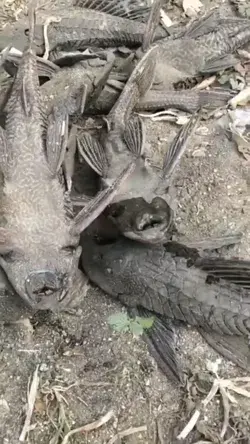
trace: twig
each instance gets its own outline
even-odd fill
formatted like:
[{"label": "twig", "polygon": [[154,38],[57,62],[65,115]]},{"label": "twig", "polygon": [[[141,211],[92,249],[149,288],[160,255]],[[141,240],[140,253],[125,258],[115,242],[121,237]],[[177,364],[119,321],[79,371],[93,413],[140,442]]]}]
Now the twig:
[{"label": "twig", "polygon": [[81,427],[74,429],[67,433],[63,439],[61,444],[67,444],[70,437],[75,434],[77,433],[88,432],[96,429],[100,427],[106,423],[113,417],[114,417],[114,413],[111,409],[108,413],[96,421],[93,422]]},{"label": "twig", "polygon": [[144,426],[134,427],[132,427],[121,432],[119,432],[112,438],[111,439],[108,443],[109,444],[115,444],[116,441],[124,437],[129,436],[136,433],[145,432],[147,431],[147,427],[145,424]]},{"label": "twig", "polygon": [[43,28],[43,33],[45,48],[45,52],[43,56],[43,58],[47,60],[49,55],[50,47],[48,37],[48,28],[49,24],[53,22],[58,23],[61,21],[61,18],[60,18],[52,16],[50,17],[48,17],[45,22]]},{"label": "twig", "polygon": [[[185,439],[195,426],[201,414],[201,411],[196,409],[194,413],[189,421],[182,431],[177,437],[178,440],[183,439]],[[214,397],[217,393],[219,388],[219,380],[215,379],[213,383],[212,387],[206,398],[202,401],[203,407],[205,409],[208,404]]]},{"label": "twig", "polygon": [[216,78],[216,76],[214,75],[204,80],[193,88],[191,89],[197,90],[201,90],[205,89],[210,86],[215,82]]},{"label": "twig", "polygon": [[220,391],[222,398],[223,408],[224,412],[224,416],[223,425],[220,436],[222,438],[224,438],[225,435],[229,425],[229,417],[230,407],[229,400],[227,394],[227,393],[224,387],[220,386]]},{"label": "twig", "polygon": [[39,382],[38,370],[39,366],[37,366],[35,371],[33,377],[28,395],[27,406],[26,418],[24,424],[19,440],[20,442],[24,442],[27,434],[29,432],[31,420],[34,408]]}]

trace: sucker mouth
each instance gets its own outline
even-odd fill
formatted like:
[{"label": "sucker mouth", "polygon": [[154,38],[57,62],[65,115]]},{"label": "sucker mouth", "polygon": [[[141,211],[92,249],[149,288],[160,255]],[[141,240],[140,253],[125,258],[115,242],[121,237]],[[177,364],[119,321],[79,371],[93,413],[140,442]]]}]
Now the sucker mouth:
[{"label": "sucker mouth", "polygon": [[139,231],[141,232],[151,228],[155,228],[160,225],[164,224],[166,217],[166,215],[161,213],[157,214],[143,213],[144,214],[139,214],[136,219],[134,225],[135,230]]},{"label": "sucker mouth", "polygon": [[61,302],[65,297],[67,293],[66,283],[65,280],[65,276],[58,274],[49,270],[40,270],[38,271],[31,272],[25,281],[25,290],[31,305],[37,304],[37,305],[45,303],[45,306],[51,300],[51,296],[55,296],[54,302]]}]

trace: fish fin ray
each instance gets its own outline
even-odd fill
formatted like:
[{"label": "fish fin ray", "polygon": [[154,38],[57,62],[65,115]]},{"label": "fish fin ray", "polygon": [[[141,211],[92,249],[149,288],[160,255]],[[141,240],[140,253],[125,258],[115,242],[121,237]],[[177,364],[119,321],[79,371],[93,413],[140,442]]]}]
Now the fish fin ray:
[{"label": "fish fin ray", "polygon": [[183,125],[182,127],[175,137],[170,146],[165,156],[163,164],[163,178],[165,179],[171,176],[176,166],[179,162],[187,147],[187,142],[190,136],[193,132],[197,124],[199,117],[197,119],[197,115],[193,115],[190,119],[187,124]]},{"label": "fish fin ray", "polygon": [[53,175],[56,175],[62,165],[65,156],[68,138],[68,114],[63,113],[59,113],[56,111],[54,109],[48,118],[48,123],[46,137],[46,150],[48,163],[51,171]]},{"label": "fish fin ray", "polygon": [[232,55],[227,55],[223,57],[216,57],[209,59],[205,62],[205,64],[200,72],[205,74],[214,73],[218,72],[231,67],[235,66],[239,61],[237,58]]},{"label": "fish fin ray", "polygon": [[74,220],[73,232],[78,234],[85,230],[104,210],[112,201],[114,197],[118,192],[120,187],[130,174],[131,174],[135,167],[135,162],[131,162],[122,172],[113,183],[113,184],[104,190],[98,193],[76,216]]},{"label": "fish fin ray", "polygon": [[146,24],[146,27],[145,32],[143,37],[142,48],[143,51],[146,51],[150,46],[153,41],[157,26],[160,24],[160,12],[163,5],[163,0],[155,0],[152,4],[148,20]]},{"label": "fish fin ray", "polygon": [[176,342],[177,337],[176,332],[176,328],[178,325],[178,321],[174,321],[169,318],[158,315],[139,306],[132,309],[128,309],[129,314],[145,318],[154,318],[153,324],[149,329],[145,329],[142,336],[148,347],[150,353],[163,373],[171,379],[176,382],[182,381],[182,372],[180,364],[178,360],[178,355],[176,352]]},{"label": "fish fin ray", "polygon": [[198,331],[207,343],[217,352],[225,358],[228,359],[241,368],[249,371],[250,367],[250,351],[248,342],[246,337],[239,336],[241,337],[234,336],[222,335],[218,333],[212,332],[207,332],[201,328],[197,328]]},{"label": "fish fin ray", "polygon": [[199,258],[194,262],[194,266],[206,272],[208,277],[212,277],[216,279],[222,279],[234,284],[238,285],[244,288],[250,288],[250,261],[235,259],[213,258]]},{"label": "fish fin ray", "polygon": [[7,175],[8,171],[8,169],[12,160],[12,157],[11,152],[8,148],[7,138],[5,130],[0,126],[0,168],[5,176]]},{"label": "fish fin ray", "polygon": [[115,16],[125,18],[132,20],[138,20],[142,19],[145,20],[149,14],[150,9],[147,5],[146,1],[143,2],[143,4],[137,0],[131,0],[125,4],[123,1],[119,0],[75,0],[74,5],[78,7],[82,7],[106,13]]},{"label": "fish fin ray", "polygon": [[241,242],[243,235],[242,233],[234,233],[236,234],[222,236],[220,237],[214,237],[206,238],[198,240],[191,240],[185,239],[187,240],[181,240],[187,247],[192,248],[199,250],[215,250],[237,244]]},{"label": "fish fin ray", "polygon": [[156,59],[158,52],[157,46],[152,46],[138,63],[134,69],[118,99],[108,115],[107,120],[110,128],[114,129],[123,127],[124,128],[131,114],[133,109],[137,102],[150,88],[153,82],[155,73]]},{"label": "fish fin ray", "polygon": [[123,134],[124,139],[128,149],[135,155],[138,157],[142,155],[143,153],[145,141],[145,130],[142,119],[138,116],[132,116],[134,117],[130,118],[126,125],[125,130]]},{"label": "fish fin ray", "polygon": [[105,152],[103,147],[99,141],[94,137],[88,133],[77,134],[77,144],[79,152],[91,168],[100,176],[104,176],[107,170],[107,160]]}]

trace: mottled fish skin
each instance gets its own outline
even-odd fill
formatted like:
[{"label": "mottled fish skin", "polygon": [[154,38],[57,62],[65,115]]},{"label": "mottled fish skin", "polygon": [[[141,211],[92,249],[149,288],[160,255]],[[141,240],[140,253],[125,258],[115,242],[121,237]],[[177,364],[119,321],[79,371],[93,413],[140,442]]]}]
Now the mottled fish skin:
[{"label": "mottled fish skin", "polygon": [[[135,106],[135,111],[140,112],[151,112],[165,110],[169,108],[174,108],[193,113],[204,107],[211,109],[219,108],[227,104],[228,102],[235,94],[232,90],[228,90],[224,88],[212,88],[208,91],[190,90],[181,91],[165,90],[156,90],[153,86]],[[103,114],[108,114],[110,110],[120,96],[121,90],[116,88],[108,82],[95,102],[91,102],[89,106],[86,108],[85,113],[90,115]]]},{"label": "mottled fish skin", "polygon": [[[108,63],[107,60],[102,60],[97,56],[95,56],[96,66],[92,66],[88,64],[88,60],[76,63],[71,67],[65,67],[61,68],[52,62],[46,61],[40,57],[36,57],[39,77],[46,77],[50,79],[40,87],[40,94],[43,105],[43,111],[48,115],[52,112],[53,108],[64,110],[67,114],[72,115],[78,112],[82,113],[84,109],[94,97],[94,92],[98,96],[104,86],[112,67],[112,62]],[[7,56],[3,66],[8,73],[14,76],[16,72],[22,56],[15,57],[11,56]],[[0,96],[0,105],[2,110],[4,110],[9,89],[13,83],[11,79],[6,79],[3,83],[2,93]],[[94,65],[94,60],[90,55],[90,60]]]},{"label": "mottled fish skin", "polygon": [[210,73],[217,72],[233,65],[237,63],[237,59],[230,57],[235,51],[250,41],[250,20],[244,20],[241,22],[229,23],[226,18],[224,25],[223,22],[215,30],[195,38],[187,35],[179,39],[172,39],[166,38],[157,42],[159,53],[158,62],[156,68],[156,79],[167,89],[173,88],[174,83],[193,77],[200,73]]},{"label": "mottled fish skin", "polygon": [[[53,16],[57,16],[59,23],[49,23],[47,33],[51,51],[56,50],[74,50],[85,49],[92,46],[105,48],[124,45],[128,47],[137,47],[141,45],[145,31],[146,25],[142,23],[92,10],[81,8],[67,8],[67,11],[57,10],[53,10]],[[37,48],[37,53],[42,53],[44,49],[44,40],[42,27],[40,25],[35,28],[35,41]],[[163,28],[158,27],[155,34],[154,40],[166,37],[167,33]]]},{"label": "mottled fish skin", "polygon": [[[9,280],[15,290],[29,306],[35,309],[60,308],[70,297],[70,292],[75,278],[79,275],[78,262],[81,250],[78,246],[78,237],[71,237],[70,230],[72,221],[65,205],[64,190],[46,157],[46,148],[44,140],[44,118],[40,103],[39,86],[36,59],[31,44],[24,53],[15,78],[10,97],[7,104],[6,132],[1,129],[1,139],[0,164],[4,179],[4,186],[1,201],[1,212],[3,224],[0,229],[1,245],[0,265],[6,273]],[[47,141],[51,149],[57,148],[53,144],[53,124],[51,134],[47,133]],[[65,120],[62,124],[59,142],[65,131]]]},{"label": "mottled fish skin", "polygon": [[[108,64],[104,64],[99,67],[87,67],[82,61],[69,68],[63,68],[54,75],[52,79],[42,85],[40,89],[41,98],[45,106],[46,114],[48,115],[54,106],[58,107],[65,110],[71,116],[78,112],[81,114],[86,106],[90,103],[92,98],[98,87],[98,84],[109,68]],[[100,84],[100,93],[102,88]]]}]

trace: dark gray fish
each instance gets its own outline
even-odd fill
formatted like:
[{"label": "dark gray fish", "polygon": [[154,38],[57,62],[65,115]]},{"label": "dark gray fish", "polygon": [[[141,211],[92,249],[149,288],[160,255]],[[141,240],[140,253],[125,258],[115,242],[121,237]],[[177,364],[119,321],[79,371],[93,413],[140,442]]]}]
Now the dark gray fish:
[{"label": "dark gray fish", "polygon": [[[145,132],[140,118],[130,119],[123,133],[123,139],[126,145],[116,138],[116,132],[110,132],[112,139],[108,134],[108,142],[104,144],[105,150],[98,141],[88,134],[79,135],[78,143],[80,152],[88,163],[101,178],[101,187],[112,184],[124,165],[128,164],[132,159],[136,157],[136,165],[130,179],[121,187],[114,200],[111,209],[111,213],[117,226],[125,236],[145,242],[162,243],[168,238],[168,231],[173,222],[173,210],[168,206],[167,190],[173,175],[175,168],[186,149],[188,140],[198,122],[195,114],[181,129],[177,134],[166,153],[162,168],[155,166],[143,154],[143,147]],[[144,205],[137,210],[136,205],[133,209],[133,199],[142,198]]]},{"label": "dark gray fish", "polygon": [[[124,45],[132,48],[140,46],[143,41],[146,28],[146,24],[124,18],[119,17],[88,9],[72,7],[64,11],[60,10],[53,10],[53,16],[58,17],[58,23],[51,22],[47,28],[47,35],[50,47],[50,51],[59,50],[84,50],[90,47],[99,47],[103,48],[120,46]],[[35,31],[35,41],[37,48],[37,54],[43,53],[45,43],[43,26],[37,25]],[[155,40],[166,37],[167,33],[160,25],[156,30],[155,35]],[[28,34],[28,29],[25,34]]]},{"label": "dark gray fish", "polygon": [[40,99],[36,57],[32,48],[32,40],[34,24],[34,10],[29,10],[31,29],[29,46],[23,53],[6,107],[7,115],[5,131],[0,126],[0,165],[3,178],[3,188],[1,198],[2,225],[0,229],[0,264],[17,294],[30,306],[35,309],[59,309],[70,301],[75,281],[80,280],[78,266],[81,249],[78,245],[81,230],[94,220],[110,202],[114,195],[114,187],[127,177],[133,166],[129,165],[114,186],[103,190],[90,204],[86,205],[84,214],[79,214],[73,219],[72,210],[67,201],[64,186],[60,183],[58,174],[63,160],[67,142],[68,118],[66,113],[55,108],[45,121]]},{"label": "dark gray fish", "polygon": [[215,11],[198,20],[198,21],[187,28],[181,38],[165,38],[157,42],[159,50],[158,62],[156,68],[156,77],[158,81],[168,89],[179,81],[202,74],[209,74],[224,70],[237,64],[239,59],[233,55],[238,49],[250,41],[250,20],[237,18],[233,16],[224,18],[220,16],[219,11]]},{"label": "dark gray fish", "polygon": [[[149,316],[153,314],[161,316],[151,339],[161,354],[161,358],[167,363],[171,355],[171,371],[178,379],[179,371],[174,350],[173,336],[164,332],[159,324],[163,317],[166,325],[170,319],[170,328],[177,328],[175,321],[183,322],[199,328],[205,338],[210,338],[209,343],[224,355],[235,362],[243,368],[249,368],[249,356],[242,356],[235,351],[235,357],[227,344],[231,335],[248,337],[250,329],[250,261],[210,258],[202,258],[197,249],[173,242],[168,242],[165,246],[151,247],[123,238],[109,237],[99,229],[104,225],[102,220],[96,233],[94,228],[91,235],[83,238],[85,248],[82,254],[81,261],[84,270],[92,282],[96,284],[109,295],[117,299],[130,308],[137,308],[150,311]],[[225,236],[225,245],[239,241],[239,236],[231,236],[228,240]],[[216,346],[216,338],[224,335],[226,339]],[[223,245],[223,237],[218,245]]]},{"label": "dark gray fish", "polygon": [[[152,112],[165,110],[170,108],[174,108],[193,113],[197,112],[200,108],[215,109],[225,106],[231,98],[235,96],[235,93],[231,90],[224,88],[212,88],[208,90],[188,90],[182,91],[164,90],[156,90],[153,85],[149,91],[143,96],[135,106],[135,111],[140,112]],[[91,103],[85,110],[85,114],[90,115],[107,114],[118,99],[124,86],[124,84],[115,80],[108,80],[105,86],[96,101]]]}]

